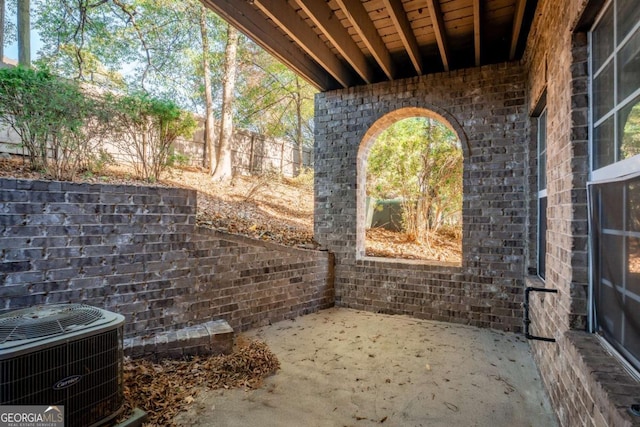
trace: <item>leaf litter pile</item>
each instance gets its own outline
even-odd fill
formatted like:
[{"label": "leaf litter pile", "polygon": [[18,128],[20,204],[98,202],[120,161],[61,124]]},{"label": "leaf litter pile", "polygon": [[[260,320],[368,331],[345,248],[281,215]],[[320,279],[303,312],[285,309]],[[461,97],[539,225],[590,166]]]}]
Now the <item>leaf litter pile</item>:
[{"label": "leaf litter pile", "polygon": [[462,255],[461,244],[461,235],[455,230],[442,230],[436,233],[430,235],[429,241],[425,242],[418,242],[412,239],[405,233],[392,231],[381,228],[372,228],[366,230],[366,256],[385,257],[418,260],[430,260],[446,262],[461,262]]},{"label": "leaf litter pile", "polygon": [[124,385],[125,407],[123,419],[129,416],[133,408],[138,407],[147,413],[146,426],[175,426],[173,419],[179,412],[188,408],[193,402],[199,391],[204,388],[215,389],[227,389],[243,387],[249,389],[254,389],[261,386],[263,379],[275,373],[280,367],[279,361],[264,342],[256,340],[244,340],[240,337],[232,354],[228,355],[203,357],[197,356],[187,360],[173,360],[167,359],[157,363],[142,359],[126,360],[124,368]]}]

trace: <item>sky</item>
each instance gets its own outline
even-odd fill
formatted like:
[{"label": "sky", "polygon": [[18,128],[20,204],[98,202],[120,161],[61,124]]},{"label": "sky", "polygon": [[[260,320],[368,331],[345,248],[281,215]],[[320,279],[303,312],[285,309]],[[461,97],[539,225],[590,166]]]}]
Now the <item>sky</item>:
[{"label": "sky", "polygon": [[[31,32],[31,59],[34,60],[38,51],[42,47],[42,43],[40,39],[37,31],[33,30]],[[11,59],[18,60],[18,51],[17,42],[4,46],[4,56]],[[6,10],[5,20],[12,21],[15,26],[17,18],[10,12]]]},{"label": "sky", "polygon": [[[42,43],[36,31],[31,31],[31,58],[33,61],[36,57],[36,54],[41,47]],[[11,59],[18,60],[18,53],[17,42],[9,45],[5,46],[4,51],[4,56]]]}]

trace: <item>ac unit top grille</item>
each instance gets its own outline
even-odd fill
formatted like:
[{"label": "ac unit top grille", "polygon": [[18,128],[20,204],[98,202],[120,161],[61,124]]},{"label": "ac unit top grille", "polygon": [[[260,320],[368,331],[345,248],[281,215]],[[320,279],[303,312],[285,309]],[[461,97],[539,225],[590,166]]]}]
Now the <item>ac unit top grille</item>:
[{"label": "ac unit top grille", "polygon": [[94,307],[82,304],[55,304],[32,307],[7,313],[0,315],[0,344],[21,340],[38,338],[66,333],[90,324],[104,317],[103,311]]}]

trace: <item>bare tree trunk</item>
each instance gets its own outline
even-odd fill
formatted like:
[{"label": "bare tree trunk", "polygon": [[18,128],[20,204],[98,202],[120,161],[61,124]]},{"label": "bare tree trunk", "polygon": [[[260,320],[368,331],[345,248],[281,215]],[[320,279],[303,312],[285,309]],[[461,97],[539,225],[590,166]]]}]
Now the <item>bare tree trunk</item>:
[{"label": "bare tree trunk", "polygon": [[4,63],[4,38],[5,18],[5,0],[0,0],[0,63]]},{"label": "bare tree trunk", "polygon": [[298,157],[299,161],[297,170],[294,170],[294,176],[298,176],[301,172],[303,168],[303,148],[302,125],[302,99],[300,79],[296,74],[296,91],[295,95],[296,107],[296,139],[298,151]]},{"label": "bare tree trunk", "polygon": [[209,42],[206,24],[206,7],[202,4],[200,12],[200,26],[202,42],[203,66],[205,93],[206,115],[204,133],[204,153],[203,160],[205,168],[208,162],[209,171],[213,174],[215,167],[215,154],[213,141],[214,127],[213,107],[209,57]]},{"label": "bare tree trunk", "polygon": [[31,63],[30,42],[30,0],[18,0],[18,17],[17,21],[18,39],[18,47],[19,65],[26,67],[30,67]]},{"label": "bare tree trunk", "polygon": [[232,178],[231,147],[231,141],[233,134],[233,104],[235,81],[237,62],[236,58],[238,41],[238,32],[230,25],[227,26],[227,43],[225,51],[225,61],[223,83],[224,81],[222,106],[221,127],[216,168],[211,179],[221,181]]}]

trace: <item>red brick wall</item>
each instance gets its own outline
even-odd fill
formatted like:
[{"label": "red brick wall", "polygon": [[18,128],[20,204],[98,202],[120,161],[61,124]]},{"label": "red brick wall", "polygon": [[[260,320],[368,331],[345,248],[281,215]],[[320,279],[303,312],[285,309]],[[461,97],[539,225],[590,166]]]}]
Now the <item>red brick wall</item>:
[{"label": "red brick wall", "polygon": [[[527,71],[528,110],[532,111],[546,89],[547,124],[547,184],[548,204],[546,278],[544,283],[534,276],[526,277],[527,286],[543,286],[558,290],[558,294],[531,294],[532,334],[556,338],[556,343],[531,341],[535,357],[561,423],[565,426],[640,425],[640,420],[632,418],[626,409],[640,394],[640,385],[627,374],[618,361],[606,352],[595,335],[587,333],[588,297],[588,234],[586,185],[588,177],[588,46],[584,27],[576,29],[589,3],[584,0],[539,0],[523,63]],[[529,231],[528,271],[535,272],[536,189],[536,137],[534,125],[530,128]]]},{"label": "red brick wall", "polygon": [[[528,145],[525,87],[525,70],[519,62],[511,62],[323,93],[316,96],[315,223],[315,238],[336,255],[336,304],[381,312],[407,314],[423,318],[461,323],[510,331],[522,331],[523,282],[525,271],[527,196],[525,190]],[[425,264],[366,258],[363,249],[366,156],[377,134],[397,120],[413,116],[436,117],[448,123],[460,137],[464,153],[463,192],[463,253],[461,265]]]},{"label": "red brick wall", "polygon": [[0,198],[2,205],[0,216],[0,312],[41,304],[81,302],[126,315],[125,334],[127,338],[183,328],[216,319],[224,319],[237,331],[309,313],[334,304],[332,255],[327,252],[297,249],[213,231],[195,226],[196,192],[184,189],[117,185],[93,185],[64,182],[0,179]]}]

